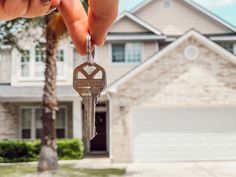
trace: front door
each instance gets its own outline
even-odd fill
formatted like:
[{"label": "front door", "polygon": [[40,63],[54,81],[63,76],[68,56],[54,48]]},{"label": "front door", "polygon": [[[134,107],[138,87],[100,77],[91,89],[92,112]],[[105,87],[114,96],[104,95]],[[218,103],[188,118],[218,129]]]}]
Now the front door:
[{"label": "front door", "polygon": [[90,142],[90,152],[106,152],[107,150],[107,131],[106,131],[107,129],[106,112],[96,112],[96,130],[97,134],[94,139],[93,138]]}]

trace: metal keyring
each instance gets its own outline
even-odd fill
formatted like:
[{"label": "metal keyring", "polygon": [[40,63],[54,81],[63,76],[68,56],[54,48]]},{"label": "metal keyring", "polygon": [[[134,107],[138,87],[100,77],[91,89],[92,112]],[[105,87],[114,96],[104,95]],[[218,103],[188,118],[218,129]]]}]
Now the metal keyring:
[{"label": "metal keyring", "polygon": [[46,15],[50,14],[51,13],[57,9],[56,7],[53,7],[49,9],[45,14]]},{"label": "metal keyring", "polygon": [[95,50],[92,50],[92,40],[91,42],[92,38],[90,34],[90,33],[87,34],[86,43],[86,48],[87,58],[89,63],[93,64],[94,60],[94,58]]}]

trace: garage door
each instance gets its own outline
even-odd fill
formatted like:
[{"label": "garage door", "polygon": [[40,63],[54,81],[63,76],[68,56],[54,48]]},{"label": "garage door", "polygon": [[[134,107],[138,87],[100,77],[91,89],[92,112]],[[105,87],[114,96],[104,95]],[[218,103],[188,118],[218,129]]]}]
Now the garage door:
[{"label": "garage door", "polygon": [[236,160],[236,109],[228,108],[226,109],[172,109],[168,110],[164,109],[160,110],[156,109],[136,109],[132,111],[133,129],[132,127],[133,135],[133,159],[138,162],[173,161],[180,160],[184,161],[193,160]]}]

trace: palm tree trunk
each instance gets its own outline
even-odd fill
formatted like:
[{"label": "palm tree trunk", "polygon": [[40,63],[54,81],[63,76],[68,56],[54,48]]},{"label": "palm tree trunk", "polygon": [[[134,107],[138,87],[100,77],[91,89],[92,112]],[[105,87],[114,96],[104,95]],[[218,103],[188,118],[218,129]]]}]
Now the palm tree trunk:
[{"label": "palm tree trunk", "polygon": [[45,17],[46,19],[46,59],[45,64],[46,62],[45,75],[45,83],[43,93],[43,112],[42,119],[43,129],[41,143],[41,149],[39,157],[38,171],[50,171],[57,170],[58,168],[57,146],[56,143],[56,112],[58,109],[58,103],[56,95],[56,73],[57,75],[56,66],[56,53],[57,49],[58,39],[54,31],[50,28],[49,21],[49,17]]}]

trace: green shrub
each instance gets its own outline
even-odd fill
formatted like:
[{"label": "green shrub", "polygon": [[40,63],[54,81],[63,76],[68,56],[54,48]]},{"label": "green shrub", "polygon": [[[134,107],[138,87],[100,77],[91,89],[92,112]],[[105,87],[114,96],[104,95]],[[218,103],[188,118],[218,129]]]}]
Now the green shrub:
[{"label": "green shrub", "polygon": [[[24,162],[37,161],[40,150],[40,141],[38,140],[26,140],[28,141],[21,140],[15,141],[3,140],[5,141],[0,141],[0,163],[17,162]],[[61,140],[57,140],[58,154],[58,158],[61,160],[79,159],[83,158],[84,151],[84,147],[82,141],[78,139],[59,139]]]}]

